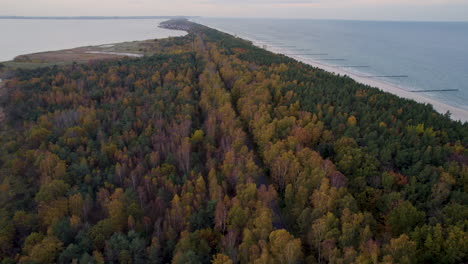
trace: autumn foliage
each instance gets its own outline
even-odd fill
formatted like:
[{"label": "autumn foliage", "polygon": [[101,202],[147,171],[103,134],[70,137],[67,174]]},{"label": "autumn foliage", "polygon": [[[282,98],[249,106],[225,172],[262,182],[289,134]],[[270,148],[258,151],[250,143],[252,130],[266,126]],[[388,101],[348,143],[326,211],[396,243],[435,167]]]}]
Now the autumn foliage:
[{"label": "autumn foliage", "polygon": [[184,21],[176,21],[191,26],[190,34],[184,37],[158,41],[157,56],[19,71],[6,84],[7,94],[2,103],[7,117],[0,134],[0,257],[4,263],[354,263],[461,263],[467,260],[467,225],[468,211],[466,195],[468,127],[436,113],[430,107],[396,97],[356,83],[348,78],[336,76],[255,47],[250,43],[202,26]]}]

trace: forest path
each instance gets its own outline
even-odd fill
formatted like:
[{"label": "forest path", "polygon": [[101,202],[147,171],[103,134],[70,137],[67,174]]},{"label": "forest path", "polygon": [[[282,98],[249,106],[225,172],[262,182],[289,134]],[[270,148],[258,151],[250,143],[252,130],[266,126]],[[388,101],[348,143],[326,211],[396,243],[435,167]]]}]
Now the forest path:
[{"label": "forest path", "polygon": [[[259,188],[263,185],[266,187],[273,185],[269,176],[269,170],[261,158],[259,153],[258,146],[255,142],[253,134],[251,133],[246,120],[243,120],[239,112],[238,106],[237,102],[231,94],[232,86],[229,82],[224,79],[220,71],[220,67],[216,63],[217,71],[224,85],[225,89],[229,92],[232,106],[235,112],[237,118],[241,121],[242,129],[246,135],[246,141],[245,143],[249,150],[252,151],[255,164],[261,169],[260,174],[256,179],[257,188]],[[283,216],[278,203],[278,199],[275,199],[269,206],[272,211],[273,215],[273,220],[272,222],[274,229],[284,229],[290,231]]]},{"label": "forest path", "polygon": [[[237,101],[235,99],[232,95],[232,91],[233,85],[223,78],[220,70],[220,66],[211,56],[202,34],[196,34],[193,45],[194,53],[199,53],[201,57],[195,57],[194,60],[200,59],[205,63],[212,62],[216,68],[216,72],[220,78],[224,89],[229,93],[232,109],[234,110],[236,117],[241,123],[241,128],[246,135],[245,144],[249,150],[253,153],[253,158],[255,163],[260,169],[260,175],[255,178],[257,189],[264,185],[266,188],[272,184],[269,175],[269,171],[267,167],[264,163],[259,153],[257,144],[256,144],[253,136],[248,127],[248,122],[242,118],[239,112]],[[285,219],[281,212],[278,201],[278,199],[275,199],[268,205],[272,212],[272,224],[274,229],[284,229],[289,232],[291,231],[287,226]]]}]

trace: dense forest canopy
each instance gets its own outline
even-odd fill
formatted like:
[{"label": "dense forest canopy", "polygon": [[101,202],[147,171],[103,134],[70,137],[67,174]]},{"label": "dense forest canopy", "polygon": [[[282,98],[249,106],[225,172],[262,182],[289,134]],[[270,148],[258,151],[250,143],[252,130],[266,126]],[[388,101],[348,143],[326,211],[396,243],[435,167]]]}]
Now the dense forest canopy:
[{"label": "dense forest canopy", "polygon": [[5,115],[0,136],[0,263],[352,263],[462,263],[468,261],[468,126],[435,112],[432,107],[401,98],[355,82],[347,77],[337,76],[256,47],[249,42],[203,26],[182,20],[165,22],[164,27],[189,30],[186,37],[158,40],[153,48],[156,55],[135,59],[123,59],[18,71],[4,84],[1,102]]}]

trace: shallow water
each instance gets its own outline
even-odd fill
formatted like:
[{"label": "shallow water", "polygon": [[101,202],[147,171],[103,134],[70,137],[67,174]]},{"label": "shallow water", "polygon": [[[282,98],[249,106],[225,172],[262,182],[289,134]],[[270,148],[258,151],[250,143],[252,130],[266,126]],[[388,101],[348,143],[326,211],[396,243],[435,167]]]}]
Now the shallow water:
[{"label": "shallow water", "polygon": [[50,20],[30,19],[0,19],[0,61],[5,61],[10,60],[19,55],[37,52],[66,49],[84,46],[124,42],[126,41],[143,40],[185,35],[186,33],[182,31],[177,31],[160,28],[158,26],[160,22],[165,21],[160,19],[103,19],[99,20],[83,19]]}]

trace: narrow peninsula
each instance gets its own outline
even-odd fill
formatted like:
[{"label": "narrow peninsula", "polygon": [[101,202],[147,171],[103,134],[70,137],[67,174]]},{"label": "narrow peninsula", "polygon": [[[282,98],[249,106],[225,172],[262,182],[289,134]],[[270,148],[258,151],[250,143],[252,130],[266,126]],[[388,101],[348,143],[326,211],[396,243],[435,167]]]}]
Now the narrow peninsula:
[{"label": "narrow peninsula", "polygon": [[166,28],[188,31],[186,36],[82,48],[21,56],[0,68],[0,149],[0,263],[224,263],[464,263],[468,258],[467,227],[468,124],[452,120],[449,115],[436,112],[431,105],[418,103],[357,82],[349,77],[333,74],[291,58],[256,47],[250,42],[186,20],[177,19],[161,24]]}]

